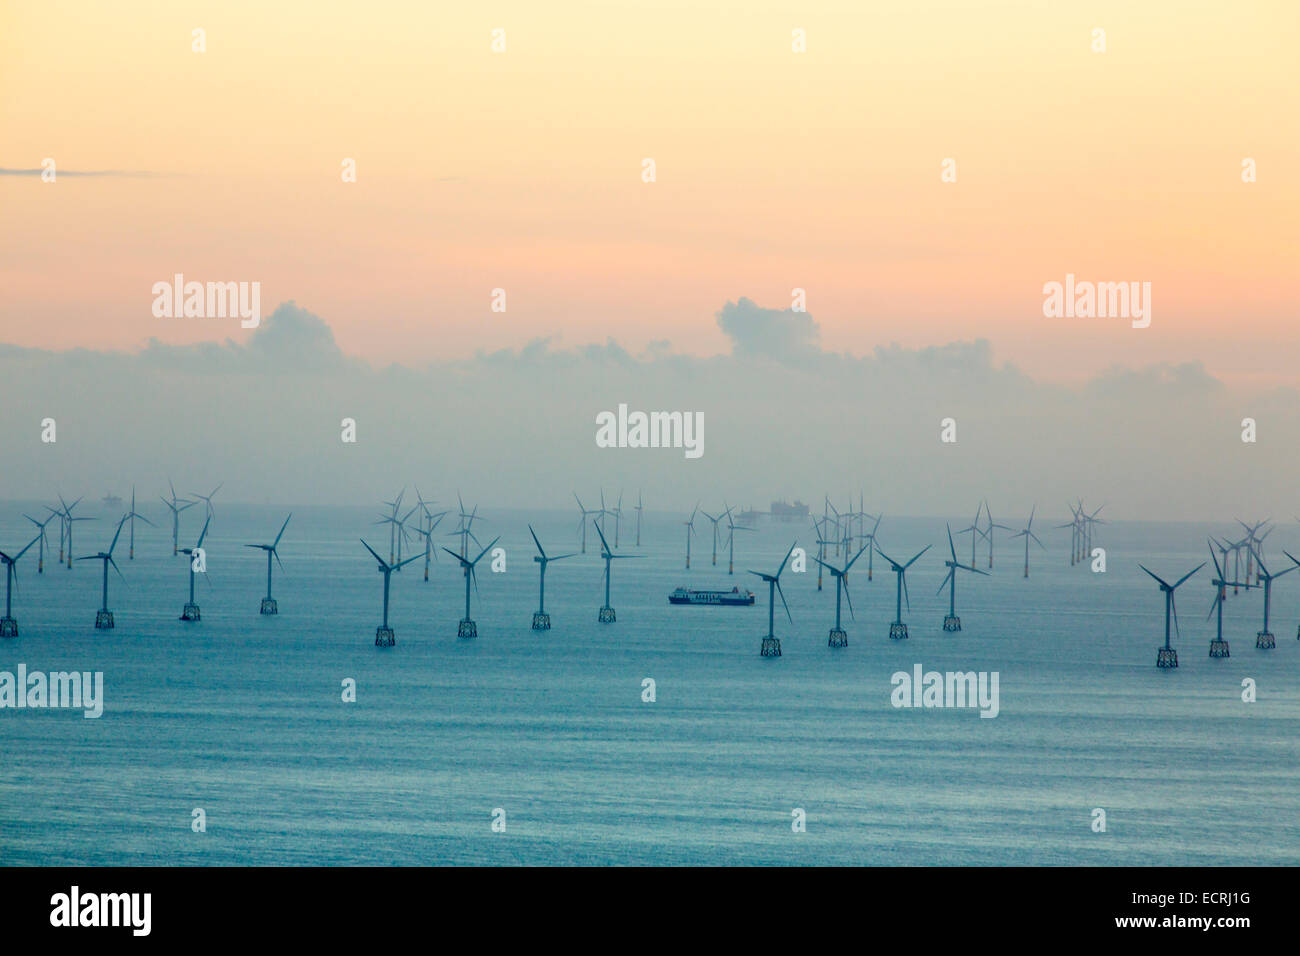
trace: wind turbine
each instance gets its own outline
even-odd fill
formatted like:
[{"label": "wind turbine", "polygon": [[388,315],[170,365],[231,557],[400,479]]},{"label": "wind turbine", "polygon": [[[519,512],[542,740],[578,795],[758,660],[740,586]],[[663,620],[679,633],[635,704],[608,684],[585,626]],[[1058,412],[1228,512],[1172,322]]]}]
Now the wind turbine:
[{"label": "wind turbine", "polygon": [[694,525],[694,520],[699,507],[699,502],[693,511],[689,520],[684,523],[686,527],[686,561],[685,565],[686,569],[690,569],[691,545],[691,539],[695,532]]},{"label": "wind turbine", "polygon": [[988,520],[988,526],[984,533],[989,545],[988,568],[993,568],[993,554],[994,546],[993,535],[994,529],[1001,529],[1010,531],[1015,530],[1008,526],[994,522],[986,498],[983,503],[986,516]]},{"label": "wind turbine", "polygon": [[817,589],[820,593],[823,588],[823,561],[828,555],[827,547],[831,542],[825,538],[823,531],[829,519],[828,518],[818,519],[811,517],[816,537],[818,565],[817,582]]},{"label": "wind turbine", "polygon": [[273,556],[283,569],[277,550],[279,542],[292,516],[290,512],[283,524],[273,543],[269,545],[263,544],[246,544],[247,547],[260,549],[266,551],[267,563],[267,595],[262,599],[259,613],[263,615],[278,615],[278,606],[272,595],[272,565],[271,560]]},{"label": "wind turbine", "polygon": [[396,571],[405,563],[402,557],[402,546],[409,537],[409,533],[406,528],[406,524],[419,506],[418,504],[410,509],[403,517],[398,518],[395,511],[391,516],[383,516],[374,523],[379,524],[387,523],[391,525],[390,534],[390,542],[395,533],[396,541],[396,557],[393,566]]},{"label": "wind turbine", "polygon": [[[375,646],[380,647],[390,647],[395,645],[395,633],[388,623],[389,600],[391,575],[401,565],[387,563],[361,538],[362,545],[372,554],[378,564],[378,569],[384,576],[383,605],[383,617],[381,625],[376,629]],[[409,563],[419,558],[418,554],[406,559],[400,564]]]},{"label": "wind turbine", "polygon": [[25,518],[38,527],[38,539],[40,542],[40,546],[38,550],[38,573],[43,573],[43,565],[44,551],[47,547],[46,530],[47,524],[56,517],[61,517],[59,513],[55,509],[45,506],[52,513],[42,522],[24,513]]},{"label": "wind turbine", "polygon": [[550,615],[545,612],[544,604],[545,582],[545,575],[547,567],[550,561],[563,559],[576,556],[572,553],[553,556],[548,556],[542,547],[531,525],[528,526],[539,553],[532,558],[539,565],[540,577],[539,606],[538,611],[533,615],[532,624],[532,630],[549,630],[551,626]]},{"label": "wind turbine", "polygon": [[1165,646],[1158,650],[1157,667],[1162,669],[1177,668],[1177,652],[1170,645],[1170,624],[1172,616],[1174,629],[1178,630],[1174,591],[1204,566],[1203,562],[1172,585],[1171,585],[1142,565],[1138,565],[1151,577],[1157,581],[1165,595]]},{"label": "wind turbine", "polygon": [[138,518],[151,526],[155,525],[148,519],[136,512],[135,489],[132,485],[131,508],[127,516],[130,522],[129,539],[129,560],[133,560],[134,556],[134,520]]},{"label": "wind turbine", "polygon": [[581,553],[585,554],[586,550],[586,524],[588,515],[597,515],[601,513],[596,509],[587,510],[578,497],[575,491],[574,496],[581,513],[580,516],[578,529],[581,534]]},{"label": "wind turbine", "polygon": [[225,483],[221,482],[207,495],[192,493],[196,499],[204,501],[206,506],[205,511],[207,519],[215,516],[215,511],[212,505],[212,499]]},{"label": "wind turbine", "polygon": [[429,581],[430,558],[436,559],[436,550],[432,545],[432,534],[442,519],[449,511],[434,513],[429,509],[428,503],[423,500],[417,489],[417,498],[419,505],[423,510],[421,524],[427,523],[427,527],[417,527],[417,533],[423,535],[425,543],[424,582]]},{"label": "wind turbine", "polygon": [[114,615],[108,608],[108,568],[111,563],[115,571],[122,577],[120,570],[113,559],[112,555],[124,524],[128,521],[125,514],[120,520],[108,551],[78,558],[77,560],[93,560],[97,559],[103,561],[103,572],[102,599],[101,608],[96,612],[95,629],[114,629]]},{"label": "wind turbine", "polygon": [[[1300,566],[1300,559],[1295,558],[1289,551],[1284,550],[1284,553],[1295,565]],[[1300,623],[1297,626],[1297,640],[1300,640]]]},{"label": "wind turbine", "polygon": [[1262,649],[1271,649],[1275,647],[1275,641],[1274,636],[1269,629],[1269,619],[1271,604],[1271,590],[1273,581],[1296,569],[1297,565],[1293,565],[1278,573],[1274,574],[1268,571],[1261,554],[1252,550],[1255,557],[1257,573],[1257,581],[1262,577],[1264,596],[1264,613],[1263,628],[1257,635],[1256,647]]},{"label": "wind turbine", "polygon": [[868,553],[868,581],[873,580],[873,561],[876,537],[879,525],[883,517],[883,513],[875,518],[872,532],[864,538],[871,547]]},{"label": "wind turbine", "polygon": [[[1238,582],[1231,582],[1224,580],[1223,568],[1226,564],[1226,549],[1225,554],[1224,566],[1220,564],[1214,553],[1214,542],[1206,541],[1214,564],[1216,576],[1210,583],[1216,588],[1216,595],[1208,616],[1213,615],[1217,612],[1217,624],[1216,637],[1210,641],[1209,658],[1225,658],[1230,657],[1229,643],[1223,638],[1223,607],[1226,597],[1226,587],[1230,585],[1237,586]],[[1246,583],[1247,588],[1252,586]]]},{"label": "wind turbine", "polygon": [[640,490],[638,493],[638,502],[635,509],[637,513],[636,538],[636,545],[639,549],[641,545],[641,520],[643,508],[642,497]]},{"label": "wind turbine", "polygon": [[977,506],[977,512],[971,525],[958,531],[959,534],[971,533],[972,556],[971,561],[972,567],[976,562],[976,547],[977,543],[983,536],[983,532],[979,525],[979,521],[984,505],[983,499]]},{"label": "wind turbine", "polygon": [[13,585],[16,579],[16,563],[41,536],[39,535],[13,556],[0,551],[0,562],[5,566],[6,576],[6,608],[5,615],[0,621],[0,637],[17,637],[19,632],[16,620],[12,615],[12,595]]},{"label": "wind turbine", "polygon": [[727,515],[721,514],[715,517],[706,512],[701,512],[704,516],[712,522],[712,565],[717,566],[717,550],[718,526],[721,521]]},{"label": "wind turbine", "polygon": [[1070,522],[1055,526],[1055,529],[1071,528],[1070,559],[1070,566],[1076,565],[1080,552],[1079,540],[1081,533],[1081,523],[1080,510],[1073,506],[1067,505],[1072,512],[1072,518]]},{"label": "wind turbine", "polygon": [[900,565],[876,546],[876,550],[889,562],[897,578],[896,619],[890,624],[889,639],[899,640],[908,638],[908,628],[901,618],[902,607],[905,598],[910,613],[910,598],[907,594],[905,575],[906,570],[920,558],[932,545],[928,545],[905,563]]},{"label": "wind turbine", "polygon": [[621,505],[623,494],[622,490],[620,490],[616,506],[611,512],[615,519],[615,549],[619,549],[619,531],[621,520],[621,514],[622,512]]},{"label": "wind turbine", "polygon": [[[1237,519],[1239,524],[1246,530],[1247,536],[1242,543],[1247,550],[1246,565],[1246,581],[1250,580],[1252,573],[1252,558],[1257,558],[1262,552],[1262,541],[1271,532],[1271,528],[1262,535],[1258,534],[1259,530],[1272,520],[1267,518],[1250,525]],[[1262,578],[1256,570],[1255,574],[1257,586],[1262,583]]]},{"label": "wind turbine", "polygon": [[853,609],[850,595],[848,591],[846,576],[852,566],[868,546],[863,545],[855,555],[842,569],[834,566],[818,558],[814,558],[816,562],[830,572],[836,582],[836,617],[834,627],[829,631],[828,646],[833,647],[842,647],[847,646],[847,635],[841,625],[841,597],[847,597],[851,616],[853,616]]},{"label": "wind turbine", "polygon": [[174,486],[169,478],[169,485],[172,495],[171,501],[160,495],[160,498],[172,513],[173,533],[173,557],[180,553],[178,541],[179,531],[179,513],[198,503],[187,499],[178,499],[175,493]]},{"label": "wind turbine", "polygon": [[958,632],[962,630],[960,617],[957,616],[955,609],[955,592],[956,570],[961,569],[987,576],[987,572],[978,569],[973,565],[964,565],[958,562],[955,552],[955,545],[953,541],[951,529],[948,529],[951,559],[944,562],[945,566],[949,569],[946,577],[936,594],[941,593],[945,586],[950,588],[950,607],[948,615],[943,619],[943,632]]},{"label": "wind turbine", "polygon": [[[211,516],[208,516],[196,544],[193,548],[180,549],[179,553],[186,555],[190,559],[188,564],[189,584],[189,601],[184,605],[180,621],[197,621],[201,619],[200,609],[195,600],[195,576],[196,570],[206,574],[206,554],[201,548],[210,524]],[[199,568],[194,567],[199,563]]]},{"label": "wind turbine", "polygon": [[736,530],[751,532],[755,529],[735,525],[731,515],[733,509],[728,508],[726,513],[728,520],[728,547],[729,553],[728,572],[729,576],[734,574],[734,534]]},{"label": "wind turbine", "polygon": [[614,623],[616,619],[615,609],[611,605],[610,593],[611,587],[611,561],[618,558],[637,558],[642,556],[636,555],[616,555],[612,553],[598,523],[594,523],[602,545],[601,557],[605,563],[604,577],[605,581],[605,596],[604,605],[599,609],[598,618],[599,623]]},{"label": "wind turbine", "polygon": [[468,541],[472,539],[477,544],[482,544],[472,532],[472,522],[478,518],[476,504],[470,513],[464,512],[463,501],[458,492],[458,499],[460,527],[449,536],[460,536],[461,544],[459,558],[465,558],[468,553]]},{"label": "wind turbine", "polygon": [[791,546],[776,572],[770,575],[750,569],[749,573],[753,573],[769,584],[769,631],[767,636],[763,638],[761,646],[760,657],[778,657],[782,656],[780,639],[774,635],[774,602],[776,594],[780,594],[788,618],[792,624],[792,619],[779,580],[794,549],[797,544],[797,539]]},{"label": "wind turbine", "polygon": [[1036,509],[1036,504],[1031,509],[1031,513],[1026,528],[1010,536],[1013,538],[1020,537],[1024,537],[1025,541],[1025,554],[1024,577],[1028,579],[1029,573],[1029,542],[1031,538],[1045,550],[1047,550],[1040,540],[1032,531],[1032,523]]},{"label": "wind turbine", "polygon": [[67,569],[71,570],[73,561],[72,542],[73,524],[77,521],[96,520],[90,517],[72,517],[72,511],[80,502],[84,496],[78,498],[69,506],[60,494],[59,499],[62,505],[67,527],[66,533],[67,539]]},{"label": "wind turbine", "polygon": [[476,622],[471,619],[471,597],[470,593],[471,579],[477,591],[477,584],[475,566],[499,540],[499,535],[472,561],[445,548],[443,550],[455,557],[459,562],[465,575],[465,617],[459,622],[458,637],[465,638],[474,638],[478,635]]},{"label": "wind turbine", "polygon": [[[397,512],[401,505],[405,492],[404,486],[397,497],[391,501],[384,501],[383,504],[387,505],[390,509],[390,513],[387,517],[392,520],[390,522],[390,553],[389,564],[392,565],[396,560],[396,545],[395,538],[397,531],[397,527],[395,521]],[[381,520],[374,523],[383,523],[383,518],[381,515]]]}]

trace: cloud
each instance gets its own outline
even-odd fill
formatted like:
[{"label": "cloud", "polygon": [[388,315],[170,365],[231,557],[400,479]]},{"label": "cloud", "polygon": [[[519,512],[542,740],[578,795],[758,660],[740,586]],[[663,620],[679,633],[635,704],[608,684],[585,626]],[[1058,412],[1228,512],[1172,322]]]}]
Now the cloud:
[{"label": "cloud", "polygon": [[[188,481],[229,478],[232,500],[263,500],[279,494],[286,503],[354,503],[371,500],[412,479],[446,488],[469,488],[488,505],[555,507],[576,487],[640,487],[658,508],[690,507],[702,492],[758,504],[782,495],[814,500],[823,492],[861,488],[891,514],[948,514],[988,495],[997,512],[1083,496],[1110,501],[1123,517],[1201,517],[1247,498],[1265,512],[1290,505],[1290,442],[1241,445],[1240,418],[1257,415],[1271,436],[1300,435],[1300,413],[1292,392],[1249,393],[1225,387],[1199,363],[1112,369],[1079,387],[1037,382],[1009,363],[998,363],[987,339],[911,349],[894,343],[859,356],[822,350],[812,317],[758,306],[744,297],[720,310],[717,320],[733,341],[730,353],[703,357],[676,352],[663,340],[634,355],[615,340],[562,347],[556,337],[537,338],[509,348],[423,364],[376,367],[341,352],[326,321],[290,300],[233,340],[180,345],[152,341],[141,352],[55,351],[0,345],[0,445],[31,466],[11,476],[6,494],[39,496],[56,483],[79,492],[99,483],[121,485],[172,472]],[[681,454],[596,448],[594,416],[624,403],[631,409],[701,411],[707,420],[705,456],[686,465]],[[48,415],[59,420],[58,445],[41,446],[36,424]],[[346,417],[358,421],[358,445],[340,443],[339,424]],[[956,419],[958,443],[940,443],[940,421]]]},{"label": "cloud", "polygon": [[223,343],[199,343],[184,345],[171,345],[152,338],[139,357],[144,364],[156,367],[205,372],[311,372],[331,370],[346,366],[363,366],[360,360],[345,357],[335,341],[332,331],[322,319],[290,300],[277,307],[272,314],[263,318],[257,329],[252,331],[246,346],[228,339]]},{"label": "cloud", "polygon": [[789,363],[798,363],[822,354],[818,343],[820,332],[818,326],[807,313],[763,308],[742,296],[737,302],[727,302],[717,314],[717,326],[731,341],[733,355],[742,358],[763,357]]},{"label": "cloud", "polygon": [[[80,170],[59,168],[56,164],[55,171],[56,177],[113,177],[136,178],[154,177],[162,174],[150,171],[108,170]],[[46,171],[40,168],[6,168],[0,167],[0,176],[22,176],[39,177]]]}]

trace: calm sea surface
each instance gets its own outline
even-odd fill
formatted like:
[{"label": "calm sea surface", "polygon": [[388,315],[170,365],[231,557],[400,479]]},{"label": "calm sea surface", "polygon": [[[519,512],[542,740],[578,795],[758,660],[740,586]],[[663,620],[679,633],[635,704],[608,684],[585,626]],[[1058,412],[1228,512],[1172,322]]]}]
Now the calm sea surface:
[{"label": "calm sea surface", "polygon": [[[219,506],[207,543],[208,575],[198,583],[201,623],[178,621],[189,585],[185,559],[170,556],[170,522],[137,527],[136,560],[128,560],[125,531],[116,555],[126,581],[109,575],[116,630],[94,631],[101,576],[95,561],[37,571],[35,548],[18,564],[18,638],[0,640],[0,671],[103,671],[103,718],[65,710],[0,710],[0,864],[1292,864],[1300,859],[1300,572],[1277,581],[1272,601],[1273,651],[1254,648],[1263,608],[1260,591],[1229,598],[1224,620],[1232,658],[1208,659],[1211,564],[1179,590],[1179,669],[1162,673],[1153,665],[1164,634],[1163,596],[1137,562],[1172,580],[1208,558],[1204,539],[1230,527],[1127,523],[1105,525],[1095,543],[1108,549],[1108,573],[1068,566],[1069,534],[1041,515],[1027,581],[1019,542],[998,542],[992,575],[958,578],[959,634],[943,634],[944,520],[885,517],[878,542],[897,559],[934,544],[908,573],[911,639],[891,643],[895,580],[877,555],[869,582],[865,554],[849,577],[856,618],[845,613],[848,648],[826,647],[836,598],[832,579],[816,590],[816,567],[782,576],[794,623],[776,608],[783,658],[760,659],[768,591],[746,568],[773,570],[793,540],[812,548],[809,527],[766,523],[737,538],[737,575],[712,564],[709,522],[698,518],[691,571],[683,569],[683,516],[646,513],[639,550],[625,521],[612,583],[617,624],[596,623],[604,592],[596,536],[589,532],[587,554],[552,564],[546,578],[551,632],[531,632],[538,578],[528,521],[552,554],[578,550],[577,514],[488,510],[474,529],[484,543],[499,533],[508,558],[504,574],[480,564],[476,641],[455,637],[464,602],[464,577],[445,553],[424,582],[422,559],[393,576],[391,615],[397,646],[376,649],[383,583],[359,536],[386,555],[389,537],[369,509],[295,509],[274,580],[280,615],[259,617],[266,558],[243,544],[272,540],[287,509]],[[894,709],[890,675],[920,663],[926,670],[999,672],[1000,715],[982,720],[975,709]],[[729,588],[735,583],[756,591],[754,608],[670,607],[666,596],[676,585]],[[0,547],[10,554],[32,537],[20,513],[37,505],[11,501],[0,508]],[[104,549],[116,517],[86,506],[99,520],[76,525],[77,554]],[[1300,554],[1300,526],[1282,524],[1266,543],[1274,572],[1290,565],[1281,548]],[[185,514],[181,545],[194,543],[198,507]],[[791,832],[793,809],[806,811],[807,833]],[[1107,832],[1092,832],[1093,808],[1107,811]],[[1258,701],[1242,703],[1243,679],[1256,681]],[[205,810],[207,833],[191,831],[193,809]],[[341,701],[344,679],[356,680],[357,702]],[[642,702],[643,679],[654,679],[657,701]],[[494,809],[505,810],[506,832],[492,831]]]}]

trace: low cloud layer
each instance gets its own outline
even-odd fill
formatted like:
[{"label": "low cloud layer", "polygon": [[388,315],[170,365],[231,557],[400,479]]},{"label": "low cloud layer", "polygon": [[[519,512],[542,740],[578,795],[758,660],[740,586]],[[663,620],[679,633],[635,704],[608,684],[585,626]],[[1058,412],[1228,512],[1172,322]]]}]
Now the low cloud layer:
[{"label": "low cloud layer", "polygon": [[[964,514],[985,495],[1000,513],[1026,511],[1034,502],[1056,514],[1078,495],[1109,502],[1108,513],[1127,518],[1226,518],[1237,512],[1290,514],[1294,439],[1300,435],[1297,395],[1292,389],[1236,394],[1199,364],[1112,369],[1077,388],[1037,382],[996,358],[985,340],[917,349],[889,346],[860,357],[823,351],[813,317],[739,300],[720,309],[716,322],[732,341],[731,353],[703,358],[679,354],[662,341],[635,355],[614,341],[563,349],[542,338],[521,347],[417,366],[375,367],[341,353],[325,320],[288,301],[258,327],[221,343],[176,346],[154,341],[140,352],[49,351],[0,345],[0,437],[9,453],[2,498],[47,497],[55,484],[72,494],[164,486],[168,475],[188,486],[225,480],[231,500],[285,503],[367,503],[415,480],[445,497],[460,489],[486,504],[564,507],[574,489],[642,489],[654,508],[688,509],[702,496],[765,508],[773,498],[865,493],[874,506],[896,514]],[[623,404],[634,410],[704,413],[704,457],[690,461],[674,449],[596,448],[596,416]],[[1256,418],[1259,442],[1241,443],[1241,419]],[[357,444],[339,441],[343,418],[357,420]],[[57,443],[40,442],[41,420],[57,420]],[[940,442],[941,421],[956,419],[957,443]]]}]

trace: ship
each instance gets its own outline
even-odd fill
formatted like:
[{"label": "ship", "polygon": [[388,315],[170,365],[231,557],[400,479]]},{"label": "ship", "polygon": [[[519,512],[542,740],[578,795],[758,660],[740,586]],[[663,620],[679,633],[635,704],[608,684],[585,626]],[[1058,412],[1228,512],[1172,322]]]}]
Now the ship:
[{"label": "ship", "polygon": [[796,498],[793,504],[783,501],[774,501],[771,505],[770,513],[774,519],[787,521],[808,518],[810,514],[809,506]]},{"label": "ship", "polygon": [[101,501],[107,508],[114,509],[121,507],[123,503],[122,499],[118,496],[111,493],[102,498]]},{"label": "ship", "polygon": [[704,605],[746,606],[755,604],[755,595],[748,590],[742,591],[737,587],[733,587],[730,591],[710,591],[678,588],[669,595],[669,604]]}]

